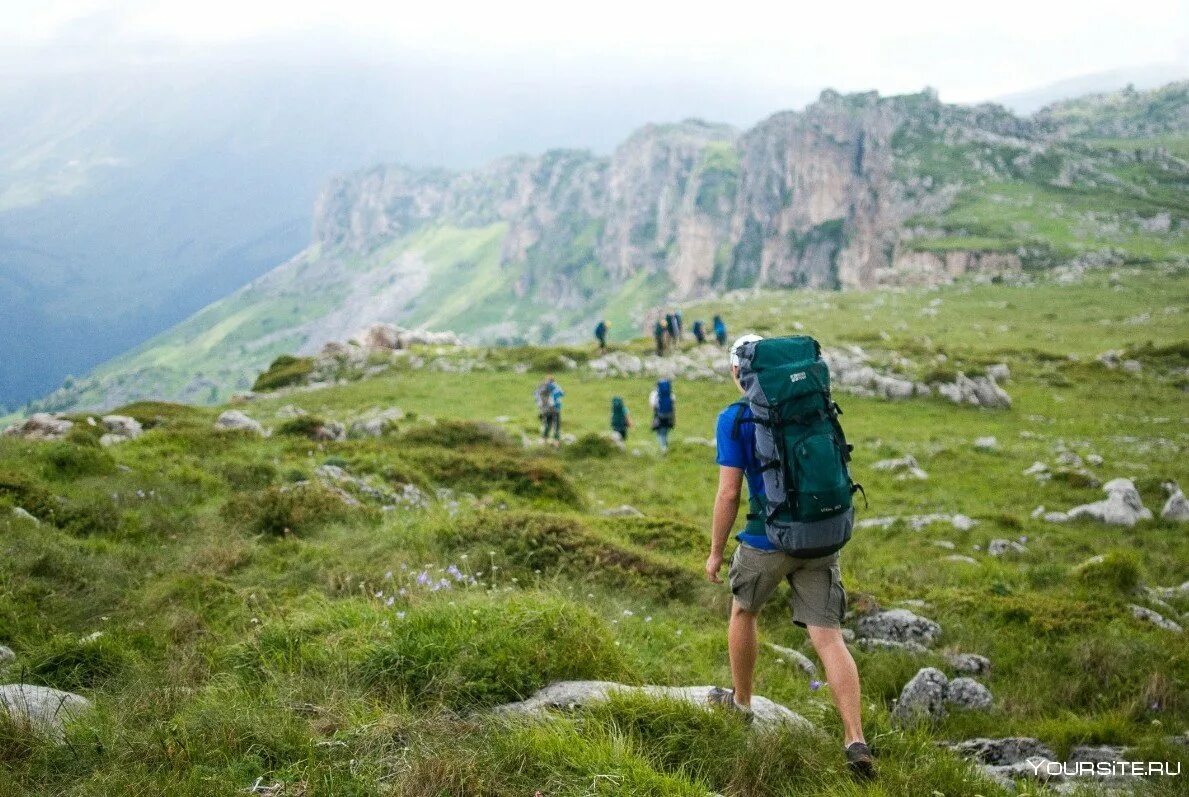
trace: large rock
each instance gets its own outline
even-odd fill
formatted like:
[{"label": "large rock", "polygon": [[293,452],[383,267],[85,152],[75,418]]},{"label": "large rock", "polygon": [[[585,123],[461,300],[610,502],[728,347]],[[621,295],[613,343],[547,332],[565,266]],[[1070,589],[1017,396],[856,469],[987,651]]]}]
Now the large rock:
[{"label": "large rock", "polygon": [[873,470],[896,473],[898,479],[909,479],[922,480],[927,479],[928,475],[919,465],[916,459],[910,453],[901,457],[881,460],[871,466]]},{"label": "large rock", "polygon": [[0,667],[16,659],[16,656],[12,649],[4,645],[0,645]]},{"label": "large rock", "polygon": [[995,379],[989,376],[980,376],[971,378],[959,372],[954,382],[937,384],[937,392],[954,403],[965,404],[988,408],[1010,408],[1012,402],[1009,394],[996,383]]},{"label": "large rock", "polygon": [[785,660],[792,663],[801,669],[804,673],[812,678],[817,676],[817,666],[813,661],[799,651],[769,642],[766,646]]},{"label": "large rock", "polygon": [[990,660],[984,656],[971,653],[951,653],[946,655],[946,661],[957,672],[970,675],[984,675],[990,672],[991,666]]},{"label": "large rock", "polygon": [[940,636],[943,630],[937,623],[927,618],[919,616],[907,609],[890,609],[861,617],[856,624],[856,634],[859,639],[868,638],[903,643],[914,643],[925,646],[931,646]]},{"label": "large rock", "polygon": [[79,695],[46,687],[23,684],[0,685],[0,712],[5,712],[16,725],[60,742],[64,740],[65,724],[90,708],[90,702]]},{"label": "large rock", "polygon": [[241,411],[235,410],[229,410],[222,413],[215,422],[214,429],[221,431],[241,431],[248,432],[263,436],[266,434],[262,425]]},{"label": "large rock", "polygon": [[144,432],[141,424],[135,419],[129,416],[107,415],[101,419],[106,432],[100,438],[101,445],[106,446],[118,444],[138,437]]},{"label": "large rock", "polygon": [[[662,686],[631,686],[605,681],[564,681],[554,683],[538,691],[526,700],[505,705],[496,709],[501,713],[541,715],[551,710],[571,710],[604,702],[613,694],[637,694],[659,699],[683,701],[708,710],[713,709],[708,700],[713,686],[668,687]],[[755,725],[761,728],[773,728],[787,725],[806,730],[813,730],[813,725],[799,714],[762,696],[753,696],[751,704]]]},{"label": "large rock", "polygon": [[3,432],[4,436],[18,437],[29,440],[55,440],[60,439],[70,432],[73,426],[73,422],[47,413],[36,413],[23,421],[19,421],[8,426]]},{"label": "large rock", "polygon": [[979,737],[948,745],[949,749],[963,757],[987,765],[1000,766],[1014,764],[1036,757],[1052,760],[1056,759],[1055,753],[1038,739],[1029,737],[984,738]]},{"label": "large rock", "polygon": [[1108,524],[1132,526],[1139,521],[1153,518],[1151,511],[1144,506],[1140,494],[1130,479],[1117,478],[1107,482],[1102,489],[1107,495],[1107,499],[1075,507],[1064,513],[1068,519],[1089,518]]},{"label": "large rock", "polygon": [[1151,623],[1162,629],[1178,634],[1183,633],[1183,628],[1177,623],[1148,608],[1134,604],[1129,604],[1128,607],[1135,618]]},{"label": "large rock", "polygon": [[945,716],[949,706],[963,710],[989,710],[993,704],[992,694],[985,686],[971,678],[961,677],[950,680],[938,668],[926,667],[920,669],[904,687],[892,713],[895,724],[903,725],[921,721],[932,722]]},{"label": "large rock", "polygon": [[1162,509],[1161,514],[1162,519],[1181,522],[1189,521],[1189,502],[1178,484],[1174,481],[1169,481],[1162,484],[1169,496]]}]

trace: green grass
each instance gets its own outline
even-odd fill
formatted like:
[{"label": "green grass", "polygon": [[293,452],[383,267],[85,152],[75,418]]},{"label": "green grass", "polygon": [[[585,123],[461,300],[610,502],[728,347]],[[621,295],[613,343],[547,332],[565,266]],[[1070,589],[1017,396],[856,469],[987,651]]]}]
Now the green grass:
[{"label": "green grass", "polygon": [[[933,398],[891,403],[839,394],[857,473],[871,500],[862,517],[963,512],[979,522],[966,532],[939,523],[914,532],[905,524],[859,531],[841,558],[847,589],[892,607],[912,598],[944,628],[938,648],[920,657],[891,651],[855,652],[864,686],[863,714],[883,775],[874,785],[853,784],[842,770],[839,724],[826,690],[812,691],[804,674],[762,646],[755,689],[810,718],[824,733],[754,733],[727,717],[659,701],[626,698],[544,722],[516,722],[485,710],[561,677],[675,685],[730,683],[724,642],[728,593],[701,578],[716,477],[712,449],[682,439],[710,436],[716,413],[736,396],[728,382],[682,382],[672,450],[662,458],[646,427],[649,380],[556,369],[567,394],[562,427],[583,442],[559,450],[520,443],[539,434],[531,393],[542,374],[511,366],[585,354],[581,349],[505,349],[485,354],[491,369],[462,374],[396,368],[349,384],[261,399],[239,407],[275,430],[283,404],[342,423],[394,405],[407,413],[382,437],[322,443],[282,433],[263,438],[212,431],[219,409],[147,401],[119,408],[147,426],[140,439],[103,449],[80,416],[80,435],[51,445],[0,438],[0,641],[19,653],[2,678],[77,690],[96,704],[59,747],[0,724],[0,790],[6,795],[242,794],[261,778],[312,794],[378,795],[832,795],[1005,795],[933,742],[981,735],[1034,734],[1061,752],[1083,743],[1135,745],[1154,760],[1184,760],[1184,751],[1163,741],[1189,724],[1189,657],[1179,639],[1130,615],[1133,585],[1172,586],[1186,580],[1189,542],[1180,526],[1156,519],[1130,529],[1033,519],[1034,506],[1063,509],[1101,496],[1075,480],[1039,482],[1020,473],[1036,459],[1053,463],[1058,445],[1105,458],[1095,477],[1134,477],[1149,508],[1160,509],[1164,478],[1187,483],[1181,374],[1189,332],[1189,276],[1184,271],[1125,269],[1068,286],[955,285],[938,290],[766,293],[744,301],[687,308],[686,323],[722,310],[732,331],[788,332],[797,321],[829,345],[860,344],[881,364],[898,352],[908,373],[1009,364],[1012,410],[988,413]],[[890,704],[919,666],[940,666],[948,649],[988,655],[995,706],[989,713],[953,714],[931,730],[899,731],[889,721]],[[387,492],[450,490],[425,509],[393,508],[354,490],[359,506],[314,480],[316,466],[329,462]],[[779,601],[761,616],[761,639],[813,653]],[[638,423],[624,450],[602,444],[612,395],[624,396]],[[875,460],[911,452],[931,477],[909,482],[872,469]],[[1139,376],[1107,369],[1093,360],[1106,349],[1124,349],[1144,364]],[[993,538],[1027,538],[1028,554],[992,559],[983,550]],[[1180,783],[1156,779],[1136,785],[1140,795],[1174,795]],[[644,518],[608,518],[599,511],[627,503],[646,513]],[[996,451],[975,451],[973,439],[996,435]],[[39,526],[10,515],[15,505],[42,519]],[[944,561],[950,552],[975,556],[978,566]]]}]

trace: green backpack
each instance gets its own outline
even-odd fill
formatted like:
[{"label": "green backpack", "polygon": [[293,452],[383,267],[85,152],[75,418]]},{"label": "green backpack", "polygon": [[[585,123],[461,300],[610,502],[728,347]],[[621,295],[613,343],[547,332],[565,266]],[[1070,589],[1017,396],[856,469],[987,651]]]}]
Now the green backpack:
[{"label": "green backpack", "polygon": [[831,397],[828,366],[822,359],[819,342],[806,335],[750,341],[736,351],[740,361],[739,377],[750,412],[739,411],[736,424],[754,423],[756,453],[762,467],[765,492],[763,515],[766,536],[774,545],[793,556],[808,558],[834,553],[850,539],[853,522],[853,493],[863,489],[851,479],[848,466],[852,447],[847,442],[838,418],[842,411]]},{"label": "green backpack", "polygon": [[627,428],[627,414],[625,405],[621,397],[613,397],[611,407],[611,429],[619,431]]}]

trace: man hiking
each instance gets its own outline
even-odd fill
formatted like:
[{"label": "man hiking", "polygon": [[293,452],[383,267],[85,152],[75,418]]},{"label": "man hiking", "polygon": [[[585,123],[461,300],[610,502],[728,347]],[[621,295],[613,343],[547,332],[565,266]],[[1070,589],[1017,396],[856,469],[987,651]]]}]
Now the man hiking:
[{"label": "man hiking", "polygon": [[594,329],[594,335],[598,343],[600,351],[605,351],[607,347],[606,342],[609,326],[605,320],[600,320],[596,325]]},{"label": "man hiking", "polygon": [[[737,517],[743,481],[747,481],[749,504],[746,526],[735,536],[739,543],[730,562],[728,580],[733,597],[728,632],[728,647],[734,690],[716,689],[711,695],[711,702],[750,716],[754,668],[757,656],[757,616],[783,580],[791,587],[792,622],[805,628],[825,670],[827,682],[842,720],[847,765],[858,777],[873,776],[874,763],[864,739],[860,713],[860,684],[857,669],[839,629],[847,601],[840,577],[838,553],[799,559],[778,548],[767,535],[768,505],[765,494],[764,468],[757,453],[757,425],[748,402],[738,402],[727,407],[718,415],[716,436],[719,483],[713,513],[711,549],[705,567],[706,579],[719,584],[726,543]],[[740,381],[740,347],[763,339],[756,335],[743,335],[731,346],[730,361],[733,377],[741,392],[748,395]],[[803,529],[815,528],[813,524],[844,524],[847,539],[853,519],[853,508],[829,519],[797,524]]]},{"label": "man hiking", "polygon": [[684,332],[683,317],[681,310],[679,308],[674,310],[673,316],[675,324],[675,332],[677,340],[682,340]]},{"label": "man hiking", "polygon": [[725,346],[727,341],[727,329],[721,315],[714,315],[712,324],[714,333],[719,346]]},{"label": "man hiking", "polygon": [[560,443],[560,428],[563,391],[556,382],[553,376],[549,375],[536,390],[535,396],[542,424],[542,440],[548,440],[552,433],[555,442]]},{"label": "man hiking", "polygon": [[625,403],[621,397],[616,396],[611,399],[611,421],[610,423],[612,431],[619,436],[620,440],[626,441],[628,435],[628,431],[634,424]]},{"label": "man hiking", "polygon": [[704,325],[702,320],[699,319],[694,321],[691,329],[697,344],[701,345],[705,343],[706,337]]},{"label": "man hiking", "polygon": [[675,344],[678,339],[678,334],[677,321],[675,315],[672,313],[668,313],[664,315],[665,327],[669,340]]},{"label": "man hiking", "polygon": [[675,426],[675,398],[670,381],[666,379],[657,381],[657,387],[650,393],[649,401],[653,414],[652,428],[656,433],[661,453],[668,453],[668,434]]},{"label": "man hiking", "polygon": [[666,329],[659,317],[655,322],[653,328],[653,335],[655,343],[657,357],[665,355],[665,337]]}]

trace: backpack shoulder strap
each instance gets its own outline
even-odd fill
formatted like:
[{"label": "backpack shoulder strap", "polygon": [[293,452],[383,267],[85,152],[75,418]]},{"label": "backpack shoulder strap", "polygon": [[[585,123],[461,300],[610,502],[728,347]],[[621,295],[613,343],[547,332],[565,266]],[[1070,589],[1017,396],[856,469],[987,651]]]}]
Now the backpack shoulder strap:
[{"label": "backpack shoulder strap", "polygon": [[741,428],[744,423],[755,421],[750,415],[748,401],[742,400],[730,405],[737,408],[732,426],[731,439],[736,440],[740,439]]}]

